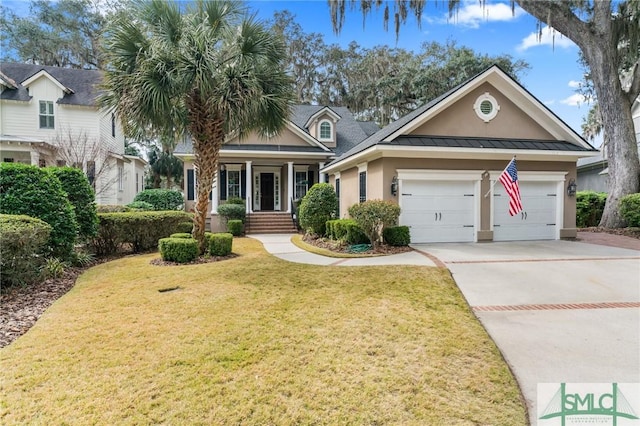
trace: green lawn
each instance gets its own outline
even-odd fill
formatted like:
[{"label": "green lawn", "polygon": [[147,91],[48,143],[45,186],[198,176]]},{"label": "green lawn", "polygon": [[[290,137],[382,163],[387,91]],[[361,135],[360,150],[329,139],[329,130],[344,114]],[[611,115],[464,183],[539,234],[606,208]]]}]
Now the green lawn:
[{"label": "green lawn", "polygon": [[[422,267],[324,267],[289,263],[268,255],[255,239],[234,239],[235,259],[215,263],[174,267],[153,266],[148,262],[158,254],[129,257],[94,267],[80,277],[73,290],[56,302],[28,333],[1,351],[0,424],[220,424],[285,425],[292,424],[511,425],[526,424],[525,411],[517,385],[492,341],[474,317],[446,270]],[[157,290],[177,286],[182,289],[162,293]]]}]

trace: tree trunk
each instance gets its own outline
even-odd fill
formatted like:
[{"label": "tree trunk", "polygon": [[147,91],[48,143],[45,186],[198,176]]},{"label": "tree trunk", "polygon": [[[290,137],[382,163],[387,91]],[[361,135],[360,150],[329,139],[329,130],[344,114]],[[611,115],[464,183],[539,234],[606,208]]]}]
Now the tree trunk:
[{"label": "tree trunk", "polygon": [[188,99],[189,121],[188,129],[193,140],[193,147],[195,155],[195,166],[197,173],[196,202],[194,212],[193,236],[198,242],[200,255],[206,251],[205,230],[206,222],[206,216],[209,212],[209,196],[217,166],[219,150],[224,138],[223,120],[217,115],[209,111],[205,101],[201,99],[198,92],[194,91]]}]

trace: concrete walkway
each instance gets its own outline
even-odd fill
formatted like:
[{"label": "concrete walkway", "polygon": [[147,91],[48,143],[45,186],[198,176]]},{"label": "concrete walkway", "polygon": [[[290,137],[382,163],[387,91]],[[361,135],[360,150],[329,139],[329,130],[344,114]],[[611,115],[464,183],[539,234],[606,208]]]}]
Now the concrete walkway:
[{"label": "concrete walkway", "polygon": [[[502,353],[518,381],[526,402],[532,426],[539,424],[537,389],[539,383],[640,383],[640,250],[615,247],[614,237],[607,237],[610,246],[571,241],[552,241],[438,244],[412,245],[416,251],[392,256],[346,260],[315,255],[300,249],[290,242],[291,235],[251,235],[263,243],[267,251],[285,260],[322,265],[368,265],[405,264],[447,267],[471,307]],[[629,395],[637,400],[640,405],[640,395]],[[634,405],[639,415],[640,407]]]}]

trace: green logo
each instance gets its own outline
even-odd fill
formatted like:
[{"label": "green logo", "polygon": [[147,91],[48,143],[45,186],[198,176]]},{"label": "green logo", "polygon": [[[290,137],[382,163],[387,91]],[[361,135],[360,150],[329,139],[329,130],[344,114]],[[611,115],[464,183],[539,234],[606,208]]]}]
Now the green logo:
[{"label": "green logo", "polygon": [[570,418],[572,424],[592,424],[596,416],[607,416],[613,426],[617,426],[619,418],[635,420],[639,419],[634,411],[632,406],[620,390],[617,383],[613,383],[605,390],[601,388],[591,388],[587,385],[583,386],[573,385],[573,391],[567,391],[567,383],[561,383],[559,388],[547,405],[539,419],[543,420],[559,418],[562,426],[565,426],[567,418]]}]

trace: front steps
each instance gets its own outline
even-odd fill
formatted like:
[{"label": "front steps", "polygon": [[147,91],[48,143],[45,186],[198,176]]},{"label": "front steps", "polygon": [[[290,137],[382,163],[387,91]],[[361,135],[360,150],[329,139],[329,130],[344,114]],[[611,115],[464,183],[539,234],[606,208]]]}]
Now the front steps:
[{"label": "front steps", "polygon": [[282,212],[257,212],[248,214],[245,223],[245,234],[264,234],[287,233],[297,233],[298,231],[295,227],[290,213]]}]

